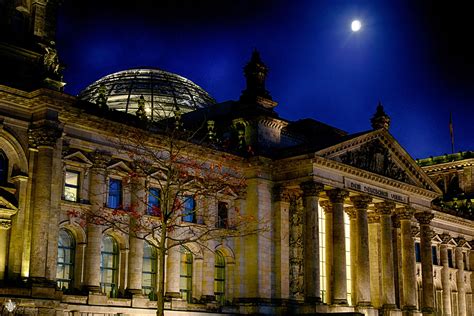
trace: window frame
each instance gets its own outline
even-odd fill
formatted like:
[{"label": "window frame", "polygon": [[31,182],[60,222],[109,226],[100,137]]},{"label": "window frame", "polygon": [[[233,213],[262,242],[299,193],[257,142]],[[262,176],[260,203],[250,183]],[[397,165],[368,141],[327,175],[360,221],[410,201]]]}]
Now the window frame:
[{"label": "window frame", "polygon": [[[146,240],[144,243],[144,247],[142,267],[142,290],[143,294],[148,296],[150,300],[156,300],[156,294],[157,288],[156,290],[157,276],[157,264],[158,258],[156,249],[149,243]],[[151,285],[144,285],[144,275],[150,275]],[[150,261],[150,269],[152,270],[148,271],[144,269],[146,259]],[[146,252],[145,250],[146,246],[150,248],[150,256],[146,256]]]},{"label": "window frame", "polygon": [[[58,232],[58,252],[57,259],[56,282],[57,288],[61,289],[69,290],[72,288],[74,281],[75,259],[76,243],[74,235],[68,229],[62,228]],[[69,239],[71,245],[67,246],[60,245],[61,236],[61,232],[65,233]],[[65,252],[68,251],[70,260],[67,263],[65,260],[61,262],[59,260],[61,252]],[[60,266],[63,266],[62,278],[58,277],[59,269]],[[67,266],[69,273],[69,277],[67,278],[64,277]],[[66,258],[66,255],[63,255],[63,258]]]},{"label": "window frame", "polygon": [[[229,218],[229,214],[230,206],[229,208],[230,203],[228,201],[224,201],[220,200],[222,201],[218,201],[217,208],[217,216],[216,227],[219,228],[225,229],[229,228],[229,222],[228,224]],[[225,205],[226,206],[225,211],[225,218],[223,219],[221,218],[221,214],[220,209],[221,211],[221,205]]]},{"label": "window frame", "polygon": [[[225,257],[221,252],[217,251],[216,251],[215,255],[214,274],[214,294],[217,302],[223,305],[225,304],[226,276],[226,266]],[[218,291],[219,286],[222,288],[222,292]],[[219,278],[219,270],[222,277],[223,278]]]},{"label": "window frame", "polygon": [[[192,254],[188,249],[182,248],[182,252],[180,258],[180,291],[182,299],[186,300],[189,304],[192,302],[192,291],[193,267],[194,259]],[[182,287],[183,283],[186,283],[186,288]],[[183,266],[184,268],[185,271],[183,271]]]},{"label": "window frame", "polygon": [[[106,294],[109,297],[116,297],[118,290],[117,286],[118,282],[119,258],[119,247],[118,243],[115,238],[109,235],[103,235],[101,241],[100,264],[100,286],[101,292]],[[104,251],[104,239],[109,238],[112,242],[112,252]],[[104,255],[108,256],[112,256],[112,267],[104,267]],[[104,282],[105,271],[112,271],[111,282]],[[107,290],[110,288],[110,291]]]},{"label": "window frame", "polygon": [[[70,202],[78,202],[80,201],[81,183],[81,172],[73,169],[66,169],[65,173],[64,174],[63,195],[63,200]],[[76,198],[75,200],[71,200],[66,198],[66,188],[69,188],[76,189]],[[68,184],[66,181],[68,172],[69,173],[78,175],[77,176],[77,185]]]},{"label": "window frame", "polygon": [[[107,207],[110,208],[115,209],[123,207],[123,197],[124,199],[123,184],[122,179],[111,177],[108,178],[107,193]],[[117,205],[112,205],[111,200],[112,197],[116,197],[117,196],[112,196],[111,193],[112,192],[111,187],[113,183],[115,183],[119,184],[119,190],[114,190],[114,192],[118,192],[118,200]]]},{"label": "window frame", "polygon": [[[181,209],[182,216],[181,218],[182,222],[191,223],[196,223],[197,218],[196,213],[196,201],[193,195],[184,195],[182,199],[182,211]],[[192,200],[193,204],[192,209],[188,210],[186,208],[186,202],[190,200]],[[190,220],[187,219],[190,218]]]},{"label": "window frame", "polygon": [[[157,212],[153,210],[155,207],[160,208],[161,200],[161,191],[159,188],[155,187],[149,187],[148,190],[147,195],[148,193],[147,202],[147,215],[154,216],[158,216]],[[156,190],[156,193],[151,192]]]}]

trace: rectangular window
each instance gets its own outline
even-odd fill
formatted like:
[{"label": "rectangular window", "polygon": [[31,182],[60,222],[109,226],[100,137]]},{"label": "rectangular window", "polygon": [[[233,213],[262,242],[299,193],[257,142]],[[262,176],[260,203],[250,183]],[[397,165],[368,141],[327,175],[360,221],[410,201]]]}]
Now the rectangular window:
[{"label": "rectangular window", "polygon": [[466,270],[468,270],[467,263],[467,259],[466,255],[467,255],[464,251],[462,254],[463,257],[462,260],[463,258],[464,270],[468,271]]},{"label": "rectangular window", "polygon": [[114,179],[110,178],[112,179],[109,179],[109,186],[108,203],[108,207],[111,208],[118,208],[122,206],[122,184],[121,180]]},{"label": "rectangular window", "polygon": [[193,197],[191,196],[185,196],[183,200],[183,216],[182,220],[185,222],[189,222],[194,223],[196,222],[195,209],[195,201]]},{"label": "rectangular window", "polygon": [[416,262],[421,262],[421,251],[420,244],[419,242],[415,242],[415,254]]},{"label": "rectangular window", "polygon": [[150,188],[148,194],[148,201],[147,212],[149,215],[156,216],[160,216],[159,211],[160,213],[160,190],[156,188]]},{"label": "rectangular window", "polygon": [[453,262],[452,249],[448,249],[447,253],[448,257],[448,265],[451,269],[452,268],[454,267]]},{"label": "rectangular window", "polygon": [[439,265],[438,257],[437,252],[437,248],[436,246],[432,246],[432,261],[434,265]]},{"label": "rectangular window", "polygon": [[218,210],[217,227],[220,228],[228,228],[228,203],[224,202],[218,202]]},{"label": "rectangular window", "polygon": [[79,172],[67,170],[65,174],[64,189],[64,199],[67,201],[77,202],[79,199],[79,177],[80,173]]}]

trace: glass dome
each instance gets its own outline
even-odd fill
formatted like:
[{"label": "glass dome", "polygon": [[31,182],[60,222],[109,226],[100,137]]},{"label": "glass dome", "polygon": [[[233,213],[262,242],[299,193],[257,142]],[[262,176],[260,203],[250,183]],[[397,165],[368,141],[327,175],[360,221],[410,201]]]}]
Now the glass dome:
[{"label": "glass dome", "polygon": [[152,120],[157,120],[173,116],[176,105],[183,114],[215,103],[215,100],[203,89],[191,81],[181,76],[158,69],[148,68],[138,68],[117,72],[106,76],[94,82],[79,93],[78,97],[83,100],[96,103],[99,96],[100,89],[104,92],[107,99],[107,104],[109,108],[133,114],[137,113],[140,97],[143,96],[145,103],[145,111],[148,118]]}]

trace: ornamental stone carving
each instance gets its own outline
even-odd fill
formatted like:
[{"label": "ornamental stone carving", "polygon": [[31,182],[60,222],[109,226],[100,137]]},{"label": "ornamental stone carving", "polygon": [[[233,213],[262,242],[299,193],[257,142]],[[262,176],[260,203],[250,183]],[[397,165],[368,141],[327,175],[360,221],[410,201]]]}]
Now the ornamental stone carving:
[{"label": "ornamental stone carving", "polygon": [[400,181],[410,184],[414,184],[414,182],[409,179],[404,170],[397,165],[391,155],[390,151],[382,144],[380,140],[377,139],[368,143],[367,143],[352,151],[349,151],[339,157],[340,162],[371,172],[372,172]]},{"label": "ornamental stone carving", "polygon": [[344,210],[347,214],[350,219],[353,220],[351,219],[356,219],[357,215],[356,209],[353,207],[346,207]]},{"label": "ornamental stone carving", "polygon": [[414,215],[418,222],[422,225],[429,225],[431,221],[434,217],[434,214],[430,212],[418,212],[420,213],[415,213],[415,215]]},{"label": "ornamental stone carving", "polygon": [[62,130],[57,122],[50,122],[48,121],[40,126],[33,127],[29,129],[28,134],[29,147],[33,148],[37,148],[42,146],[47,147],[55,147],[57,140],[62,136]]},{"label": "ornamental stone carving", "polygon": [[319,202],[320,206],[322,207],[325,214],[330,213],[332,213],[332,204],[331,202],[327,200],[324,200]]},{"label": "ornamental stone carving", "polygon": [[452,237],[448,234],[446,233],[442,233],[444,234],[439,234],[439,238],[442,240],[442,244],[446,244],[450,241]]},{"label": "ornamental stone carving", "polygon": [[303,192],[303,196],[318,196],[321,191],[323,191],[324,187],[324,185],[323,184],[312,181],[308,181],[300,184],[300,186]]},{"label": "ornamental stone carving", "polygon": [[272,192],[273,196],[273,200],[276,202],[289,202],[290,200],[290,196],[289,192],[285,187],[278,185],[274,187]]},{"label": "ornamental stone carving", "polygon": [[11,220],[9,219],[0,219],[0,230],[7,230],[11,228]]},{"label": "ornamental stone carving", "polygon": [[304,268],[303,245],[303,207],[301,198],[298,199],[291,199],[290,210],[290,233],[289,240],[290,252],[289,256],[290,270],[290,294],[293,299],[304,299]]},{"label": "ornamental stone carving", "polygon": [[375,205],[376,213],[380,215],[388,215],[392,214],[392,210],[396,209],[395,208],[395,203],[393,202],[384,201],[386,202],[376,203]]},{"label": "ornamental stone carving", "polygon": [[339,189],[334,189],[326,192],[328,196],[331,203],[343,203],[345,199],[349,194],[347,191]]},{"label": "ornamental stone carving", "polygon": [[380,223],[380,215],[378,213],[374,212],[370,212],[367,214],[368,218],[368,222],[369,224]]},{"label": "ornamental stone carving", "polygon": [[369,203],[372,202],[372,198],[370,196],[364,195],[359,195],[355,196],[349,197],[354,206],[357,210],[366,210],[368,206]]},{"label": "ornamental stone carving", "polygon": [[411,233],[412,237],[416,237],[420,232],[420,228],[418,226],[412,225],[411,226]]},{"label": "ornamental stone carving", "polygon": [[398,209],[397,210],[397,215],[400,221],[401,220],[411,220],[413,216],[414,212],[414,209],[410,207],[406,207]]}]

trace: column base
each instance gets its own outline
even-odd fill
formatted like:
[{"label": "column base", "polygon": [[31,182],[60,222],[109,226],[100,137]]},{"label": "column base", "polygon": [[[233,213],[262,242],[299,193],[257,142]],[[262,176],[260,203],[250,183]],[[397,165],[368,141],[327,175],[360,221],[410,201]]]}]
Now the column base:
[{"label": "column base", "polygon": [[92,285],[85,285],[84,288],[85,289],[91,294],[100,294],[101,292],[100,286]]},{"label": "column base", "polygon": [[130,293],[132,295],[136,295],[141,294],[143,293],[142,289],[127,289],[126,292]]},{"label": "column base", "polygon": [[382,307],[383,310],[396,310],[397,308],[398,307],[394,304],[384,304]]},{"label": "column base", "polygon": [[202,295],[200,300],[203,302],[215,302],[216,300],[214,295]]},{"label": "column base", "polygon": [[332,301],[332,305],[348,305],[348,303],[347,299],[333,299]]},{"label": "column base", "polygon": [[357,302],[356,306],[358,307],[367,308],[372,308],[372,306],[371,302]]},{"label": "column base", "polygon": [[322,302],[321,298],[319,297],[305,297],[305,300],[304,298],[305,303],[314,304],[321,304]]},{"label": "column base", "polygon": [[171,299],[181,299],[181,293],[179,292],[166,292],[165,294],[165,298],[170,300]]},{"label": "column base", "polygon": [[423,314],[424,315],[434,315],[434,309],[430,307],[423,307],[421,310],[421,311]]}]

